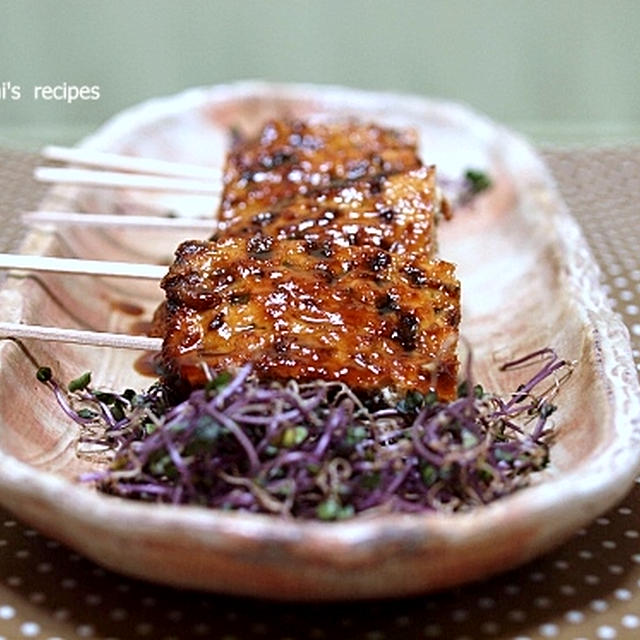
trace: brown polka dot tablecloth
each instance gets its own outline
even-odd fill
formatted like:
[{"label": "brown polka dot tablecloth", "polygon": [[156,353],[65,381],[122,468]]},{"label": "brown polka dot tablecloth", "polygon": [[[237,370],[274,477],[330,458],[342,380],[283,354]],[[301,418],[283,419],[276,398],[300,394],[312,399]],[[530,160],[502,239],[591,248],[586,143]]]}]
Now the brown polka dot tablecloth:
[{"label": "brown polka dot tablecloth", "polygon": [[[432,595],[395,601],[322,605],[277,604],[178,590],[129,579],[105,570],[16,520],[12,514],[0,510],[0,639],[75,640],[79,638],[185,640],[382,640],[427,638],[449,640],[581,640],[640,639],[640,487],[637,483],[625,500],[552,553],[518,569],[484,582]],[[640,361],[640,147],[613,149],[591,149],[543,152],[568,204],[579,221],[599,263],[613,304],[629,325],[636,361]],[[19,211],[35,207],[42,193],[29,177],[37,158],[25,153],[0,151],[0,251],[15,250],[22,232],[16,219]]]}]

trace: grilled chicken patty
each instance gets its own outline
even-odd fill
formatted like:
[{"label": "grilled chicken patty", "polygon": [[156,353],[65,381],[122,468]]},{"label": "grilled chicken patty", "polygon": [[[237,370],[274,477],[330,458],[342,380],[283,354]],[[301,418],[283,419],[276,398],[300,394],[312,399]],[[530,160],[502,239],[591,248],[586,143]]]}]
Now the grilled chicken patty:
[{"label": "grilled chicken patty", "polygon": [[255,374],[265,379],[304,381],[318,379],[344,382],[360,393],[375,394],[387,388],[399,393],[410,391],[435,392],[443,401],[455,398],[458,363],[456,353],[460,307],[460,288],[451,264],[435,259],[435,224],[443,207],[437,193],[434,168],[421,166],[414,134],[355,123],[311,125],[303,122],[275,121],[267,124],[257,138],[237,143],[228,156],[217,231],[212,240],[183,242],[163,283],[167,300],[155,317],[156,330],[164,336],[163,358],[170,375],[194,388],[206,383],[208,375],[252,362]]},{"label": "grilled chicken patty", "polygon": [[241,212],[248,220],[278,204],[285,203],[295,195],[304,195],[332,186],[347,185],[358,180],[369,180],[373,183],[381,177],[420,168],[422,163],[417,153],[417,139],[413,132],[388,129],[376,126],[352,123],[342,124],[310,124],[300,121],[277,120],[267,123],[257,137],[235,144],[228,157],[223,179],[224,186],[219,215],[219,221],[235,220]]},{"label": "grilled chicken patty", "polygon": [[387,386],[399,390],[435,391],[444,400],[455,396],[457,366],[456,349],[459,318],[459,285],[452,264],[413,254],[397,254],[370,246],[332,246],[319,251],[303,240],[274,240],[267,236],[258,235],[248,238],[231,238],[215,241],[187,241],[178,248],[175,261],[162,283],[167,295],[164,358],[174,374],[196,387],[207,381],[203,363],[215,372],[252,362],[259,376],[279,380],[341,380],[357,391],[374,392]]},{"label": "grilled chicken patty", "polygon": [[[431,256],[434,252],[434,227],[439,207],[436,195],[435,170],[432,166],[388,176],[382,176],[370,181],[359,180],[328,187],[303,195],[298,194],[263,209],[254,215],[248,216],[245,209],[239,208],[227,211],[227,220],[221,224],[216,237],[252,236],[257,232],[280,239],[304,239],[319,246],[335,243],[343,245],[368,245],[380,247],[394,252],[419,251]],[[235,210],[235,218],[230,212]]]}]

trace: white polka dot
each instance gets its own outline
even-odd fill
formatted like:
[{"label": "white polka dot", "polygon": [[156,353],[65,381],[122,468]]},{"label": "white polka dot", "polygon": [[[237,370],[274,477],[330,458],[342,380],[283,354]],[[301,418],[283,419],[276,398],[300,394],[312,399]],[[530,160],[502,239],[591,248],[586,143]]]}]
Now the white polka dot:
[{"label": "white polka dot", "polygon": [[631,557],[632,561],[635,563],[640,564],[640,554],[633,554]]},{"label": "white polka dot", "polygon": [[43,603],[46,599],[46,597],[44,593],[38,592],[34,592],[29,595],[29,600],[37,604]]},{"label": "white polka dot", "polygon": [[617,545],[615,541],[611,540],[605,540],[601,542],[602,546],[607,549],[615,549]]},{"label": "white polka dot", "polygon": [[626,601],[630,600],[632,598],[632,594],[630,590],[622,588],[614,590],[614,594],[615,598],[619,600]]},{"label": "white polka dot", "polygon": [[30,556],[30,552],[28,550],[24,549],[20,549],[15,552],[15,557],[20,559],[24,559]]},{"label": "white polka dot", "polygon": [[52,564],[47,562],[43,562],[36,565],[36,570],[41,573],[47,573],[51,571],[52,569]]},{"label": "white polka dot", "polygon": [[607,518],[605,517],[601,517],[596,519],[596,523],[602,526],[605,526],[610,524],[610,520]]},{"label": "white polka dot", "polygon": [[539,630],[540,635],[547,637],[557,637],[559,630],[558,625],[550,623],[540,625]]},{"label": "white polka dot", "polygon": [[583,559],[591,559],[593,558],[593,554],[591,551],[587,550],[582,550],[578,552],[578,556]]},{"label": "white polka dot", "polygon": [[541,572],[532,572],[529,576],[530,580],[534,582],[540,582],[544,581],[545,577],[545,574]]},{"label": "white polka dot", "polygon": [[565,620],[569,623],[574,624],[578,624],[582,622],[585,618],[584,614],[577,610],[570,610],[565,613]]},{"label": "white polka dot", "polygon": [[494,635],[498,632],[500,627],[496,622],[492,621],[486,621],[481,624],[480,628],[482,633],[489,635]]},{"label": "white polka dot", "polygon": [[519,609],[515,609],[507,612],[507,618],[514,622],[523,622],[526,618],[526,614],[524,610]]},{"label": "white polka dot", "polygon": [[618,509],[618,513],[619,513],[622,515],[630,515],[632,514],[632,510],[630,508],[626,507],[621,507]]},{"label": "white polka dot", "polygon": [[151,633],[154,627],[150,624],[145,622],[141,622],[143,623],[140,623],[135,626],[135,630],[136,634],[141,635],[147,635]]},{"label": "white polka dot", "polygon": [[630,530],[626,530],[624,533],[625,536],[629,538],[634,539],[638,538],[640,534],[639,534],[637,530],[631,529]]},{"label": "white polka dot", "polygon": [[385,640],[386,637],[384,633],[378,630],[373,630],[375,631],[370,631],[366,633],[366,640]]},{"label": "white polka dot", "polygon": [[254,623],[251,627],[252,632],[255,634],[263,635],[267,633],[268,629],[267,625],[263,623]]},{"label": "white polka dot", "polygon": [[599,640],[609,640],[613,639],[617,637],[616,629],[608,625],[604,625],[597,628],[596,635]]},{"label": "white polka dot", "polygon": [[76,634],[83,638],[88,638],[92,637],[95,633],[95,628],[91,625],[86,624],[84,625],[79,625],[76,629]]},{"label": "white polka dot", "polygon": [[87,594],[85,597],[85,602],[90,605],[94,606],[99,604],[103,601],[101,596],[97,594],[91,593],[92,594]]},{"label": "white polka dot", "polygon": [[568,569],[570,565],[567,561],[563,560],[557,560],[554,564],[554,565],[557,569],[564,570]]},{"label": "white polka dot", "polygon": [[559,589],[562,594],[568,596],[574,595],[576,593],[576,589],[572,585],[566,584],[565,585],[561,585],[560,589]]},{"label": "white polka dot", "polygon": [[60,583],[63,588],[68,589],[72,589],[76,587],[77,586],[77,582],[75,579],[71,578],[65,578]]},{"label": "white polka dot", "polygon": [[112,610],[111,610],[109,614],[110,617],[114,620],[123,620],[127,618],[128,614],[126,610],[121,608],[116,608]]},{"label": "white polka dot", "polygon": [[[520,593],[521,589],[519,585],[513,584],[509,584],[504,587],[504,592],[509,595],[516,595]],[[640,554],[638,554],[639,559],[637,563],[640,563]]]},{"label": "white polka dot", "polygon": [[20,627],[20,631],[23,636],[28,637],[34,637],[40,634],[41,629],[39,624],[29,621],[23,623]]},{"label": "white polka dot", "polygon": [[441,626],[437,624],[428,624],[424,629],[424,635],[427,637],[439,637],[442,631]]},{"label": "white polka dot", "polygon": [[596,585],[600,583],[600,579],[597,575],[589,574],[584,576],[584,580],[587,584],[592,585]]},{"label": "white polka dot", "polygon": [[619,297],[624,301],[628,301],[632,300],[634,296],[633,292],[632,292],[628,290],[623,290],[619,293]]},{"label": "white polka dot", "polygon": [[22,585],[23,581],[22,577],[18,576],[9,576],[6,581],[10,586],[17,587]]},{"label": "white polka dot", "polygon": [[7,527],[13,527],[17,525],[16,521],[12,520],[8,520],[4,521],[4,526]]},{"label": "white polka dot", "polygon": [[62,609],[58,609],[53,612],[53,617],[57,620],[63,621],[68,619],[70,617],[70,613],[68,609],[60,608]]},{"label": "white polka dot", "polygon": [[478,606],[483,609],[489,609],[494,607],[496,603],[494,602],[496,601],[491,598],[487,597],[483,597],[478,599]]},{"label": "white polka dot", "polygon": [[634,629],[640,627],[640,618],[636,615],[631,614],[627,614],[622,617],[621,622],[622,625],[627,628]]},{"label": "white polka dot", "polygon": [[11,619],[15,616],[15,610],[12,606],[8,605],[2,605],[0,608],[0,619],[6,620]]},{"label": "white polka dot", "polygon": [[601,599],[596,599],[589,602],[589,606],[593,611],[600,612],[604,612],[609,608],[608,604],[605,600]]},{"label": "white polka dot", "polygon": [[637,305],[633,304],[630,304],[626,306],[626,312],[631,315],[637,315],[640,310],[640,309]]},{"label": "white polka dot", "polygon": [[634,323],[631,327],[631,333],[636,336],[639,336],[640,334],[640,324]]},{"label": "white polka dot", "polygon": [[514,640],[530,640],[532,639],[528,636],[517,636],[512,639]]},{"label": "white polka dot", "polygon": [[462,622],[468,619],[469,615],[468,611],[464,609],[456,609],[451,612],[451,617],[454,622]]},{"label": "white polka dot", "polygon": [[613,564],[615,565],[610,565],[609,564],[608,569],[610,573],[616,575],[620,575],[624,572],[624,568],[622,566]]}]

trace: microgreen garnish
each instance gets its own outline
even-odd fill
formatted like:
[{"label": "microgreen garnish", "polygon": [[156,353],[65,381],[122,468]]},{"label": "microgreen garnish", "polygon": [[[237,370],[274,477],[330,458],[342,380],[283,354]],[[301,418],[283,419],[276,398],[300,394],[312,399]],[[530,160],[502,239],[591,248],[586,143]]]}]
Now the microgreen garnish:
[{"label": "microgreen garnish", "polygon": [[556,406],[551,401],[570,366],[548,348],[502,366],[505,371],[538,364],[541,369],[508,398],[496,396],[469,382],[461,386],[459,398],[444,404],[432,393],[411,392],[398,402],[381,407],[379,399],[370,407],[343,384],[318,381],[303,384],[266,382],[254,376],[250,366],[214,377],[208,388],[194,391],[181,404],[169,405],[164,389],[157,384],[143,394],[128,390],[120,394],[90,388],[90,375],[84,374],[65,391],[49,374],[42,374],[69,416],[85,427],[79,446],[100,444],[109,450],[108,468],[82,477],[107,493],[142,500],[272,513],[288,517],[340,520],[364,511],[414,512],[428,510],[459,511],[490,502],[527,484],[532,473],[546,467],[552,430],[548,421]]},{"label": "microgreen garnish", "polygon": [[44,366],[37,369],[36,376],[39,381],[45,383],[50,381],[52,377],[52,370],[49,366]]},{"label": "microgreen garnish", "polygon": [[79,391],[88,387],[91,381],[91,372],[86,372],[69,382],[68,386],[68,390],[71,392]]},{"label": "microgreen garnish", "polygon": [[469,168],[465,170],[460,178],[452,178],[440,175],[438,181],[448,198],[454,210],[471,204],[476,197],[493,186],[493,182],[489,175],[484,171],[473,168]]},{"label": "microgreen garnish", "polygon": [[477,194],[489,188],[492,183],[487,174],[482,171],[474,169],[467,169],[464,174],[465,179],[469,185],[469,189],[472,194]]}]

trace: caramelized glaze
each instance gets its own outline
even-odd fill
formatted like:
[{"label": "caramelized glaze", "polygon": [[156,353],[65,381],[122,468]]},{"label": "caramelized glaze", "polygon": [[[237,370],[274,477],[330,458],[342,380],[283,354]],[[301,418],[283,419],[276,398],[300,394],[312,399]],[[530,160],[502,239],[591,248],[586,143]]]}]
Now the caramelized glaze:
[{"label": "caramelized glaze", "polygon": [[417,155],[415,135],[409,131],[396,131],[367,124],[310,124],[297,121],[269,121],[257,138],[238,142],[227,157],[217,233],[210,241],[187,241],[179,247],[173,264],[163,283],[167,302],[158,309],[153,320],[153,334],[164,336],[163,357],[168,374],[195,387],[205,384],[209,374],[253,362],[255,374],[266,379],[301,381],[319,379],[345,382],[358,392],[377,393],[380,389],[434,391],[445,401],[455,397],[458,362],[456,352],[460,307],[458,283],[452,265],[435,259],[435,226],[439,213],[447,213],[437,194],[434,167],[424,167]]},{"label": "caramelized glaze", "polygon": [[228,210],[226,222],[221,223],[216,237],[249,236],[257,232],[280,239],[303,239],[321,249],[326,243],[337,243],[343,245],[373,245],[395,252],[422,251],[430,255],[434,253],[434,227],[436,215],[439,209],[436,197],[435,172],[433,167],[424,167],[410,171],[368,181],[362,180],[330,187],[304,195],[298,194],[275,204],[249,217],[245,209]]},{"label": "caramelized glaze", "polygon": [[224,177],[224,191],[220,208],[219,220],[236,219],[239,212],[243,212],[246,220],[299,194],[304,195],[332,186],[366,180],[376,181],[379,177],[421,168],[422,164],[417,154],[417,139],[412,131],[387,129],[371,124],[310,124],[299,121],[278,120],[267,123],[257,138],[237,143],[228,156]]},{"label": "caramelized glaze", "polygon": [[360,247],[332,245],[325,255],[316,253],[302,240],[272,240],[257,250],[252,237],[214,241],[188,241],[179,246],[174,264],[162,283],[167,295],[166,329],[164,351],[165,364],[194,387],[207,382],[201,363],[206,363],[214,372],[252,362],[260,376],[283,380],[341,380],[357,390],[372,392],[388,386],[400,390],[436,391],[441,398],[450,399],[455,395],[457,362],[455,353],[459,318],[459,287],[451,264],[411,253],[400,255],[369,246]]}]

